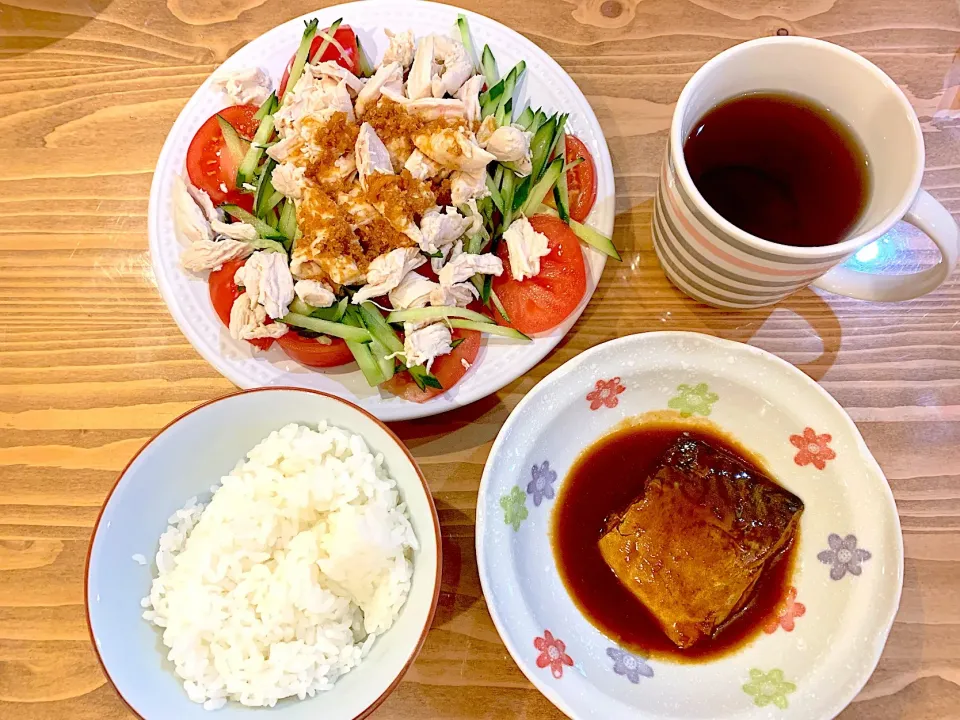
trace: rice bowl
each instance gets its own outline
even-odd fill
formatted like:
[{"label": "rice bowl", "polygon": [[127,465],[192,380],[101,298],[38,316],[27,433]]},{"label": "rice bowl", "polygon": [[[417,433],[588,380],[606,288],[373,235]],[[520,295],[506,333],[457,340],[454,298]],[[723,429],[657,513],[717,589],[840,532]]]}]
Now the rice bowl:
[{"label": "rice bowl", "polygon": [[[439,524],[426,482],[401,442],[371,415],[333,396],[291,388],[265,388],[216,399],[176,419],[143,447],[120,476],[97,521],[87,566],[86,607],[93,643],[107,677],[137,717],[211,718],[203,703],[224,720],[246,717],[251,709],[240,704],[270,705],[287,720],[305,720],[319,714],[334,720],[365,717],[387,697],[418,654],[437,606],[440,578]],[[254,480],[266,482],[276,502],[247,491]],[[275,542],[272,559],[254,555],[259,542]],[[272,579],[259,587],[248,574],[255,566]],[[257,520],[244,531],[241,516],[255,507]],[[220,531],[247,532],[247,539],[234,544]],[[282,499],[275,491],[280,483],[291,486]],[[248,596],[230,585],[248,584]],[[238,570],[229,565],[245,556]],[[234,612],[246,625],[233,624]],[[159,577],[165,591],[152,586]],[[385,531],[370,533],[371,523]]]},{"label": "rice bowl", "polygon": [[390,628],[408,595],[414,565],[408,557],[419,547],[392,480],[384,467],[382,455],[371,453],[362,437],[320,422],[317,431],[293,423],[269,434],[215,489],[210,504],[198,504],[195,497],[168,519],[170,524],[160,538],[156,561],[159,573],[143,601],[145,619],[163,629],[163,642],[190,699],[214,711],[230,700],[251,706],[272,706],[285,697],[303,698],[331,688],[339,676],[358,666],[378,636]]}]

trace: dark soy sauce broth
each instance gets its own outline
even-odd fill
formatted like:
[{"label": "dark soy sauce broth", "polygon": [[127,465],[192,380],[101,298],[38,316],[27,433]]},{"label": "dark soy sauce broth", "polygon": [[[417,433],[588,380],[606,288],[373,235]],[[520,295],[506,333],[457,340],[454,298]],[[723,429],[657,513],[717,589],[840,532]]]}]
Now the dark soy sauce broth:
[{"label": "dark soy sauce broth", "polygon": [[694,184],[709,205],[732,224],[753,235],[780,244],[795,246],[825,246],[843,241],[859,221],[867,205],[871,187],[867,155],[859,139],[828,108],[803,97],[786,93],[758,92],[734,97],[714,107],[695,123],[684,143],[683,154]]},{"label": "dark soy sauce broth", "polygon": [[712,660],[736,650],[754,639],[775,613],[788,592],[799,535],[758,581],[751,602],[709,638],[705,638],[685,650],[677,647],[664,633],[644,605],[622,585],[600,554],[598,542],[605,529],[607,517],[627,506],[642,490],[644,479],[669,446],[682,436],[700,439],[737,457],[761,471],[763,466],[755,456],[732,439],[705,426],[666,420],[628,425],[605,436],[583,451],[574,463],[560,488],[552,516],[551,540],[555,561],[566,589],[584,616],[597,628],[620,645],[645,657],[664,658],[677,662],[700,662]]}]

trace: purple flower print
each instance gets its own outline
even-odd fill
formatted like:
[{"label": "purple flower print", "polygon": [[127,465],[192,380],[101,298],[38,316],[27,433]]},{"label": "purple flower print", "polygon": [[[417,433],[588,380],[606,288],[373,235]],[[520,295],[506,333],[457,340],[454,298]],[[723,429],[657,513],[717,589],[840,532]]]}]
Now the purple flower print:
[{"label": "purple flower print", "polygon": [[641,677],[653,677],[654,673],[653,669],[642,659],[618,648],[610,647],[606,649],[606,653],[614,662],[613,670],[618,675],[625,676],[630,682],[635,684],[639,683]]},{"label": "purple flower print", "polygon": [[533,496],[533,502],[535,506],[539,506],[544,498],[548,499],[553,499],[555,494],[552,484],[557,478],[556,472],[550,468],[549,461],[545,460],[540,466],[534,464],[531,469],[531,480],[527,485],[526,492]]},{"label": "purple flower print", "polygon": [[817,557],[824,564],[832,565],[829,576],[834,580],[841,580],[848,572],[854,576],[859,576],[862,571],[861,563],[871,559],[871,552],[857,547],[857,538],[851,534],[842,539],[838,534],[831,533],[828,538],[829,550],[821,551]]}]

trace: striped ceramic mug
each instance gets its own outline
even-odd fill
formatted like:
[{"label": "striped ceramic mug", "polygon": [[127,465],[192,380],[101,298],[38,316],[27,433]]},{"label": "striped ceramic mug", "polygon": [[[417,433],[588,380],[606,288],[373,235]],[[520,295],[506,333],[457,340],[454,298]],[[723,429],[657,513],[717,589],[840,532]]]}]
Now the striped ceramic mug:
[{"label": "striped ceramic mug", "polygon": [[[895,83],[878,68],[855,53],[829,43],[808,38],[774,37],[745,42],[720,54],[701,67],[682,91],[672,120],[668,148],[659,181],[653,223],[654,250],[670,280],[692,298],[719,307],[748,308],[774,303],[810,283],[835,293],[874,301],[899,301],[930,293],[948,277],[960,253],[957,227],[949,212],[920,187],[924,164],[924,147],[919,123],[909,103]],[[752,235],[731,224],[709,206],[694,185],[683,156],[684,141],[692,127],[707,111],[726,99],[752,91],[790,91],[820,102],[851,127],[864,144],[872,171],[872,191],[863,215],[847,239],[830,246],[800,247],[777,244]],[[909,275],[874,275],[840,265],[850,256],[889,230],[898,220],[905,220],[925,232],[940,250],[941,261],[933,267]]]}]

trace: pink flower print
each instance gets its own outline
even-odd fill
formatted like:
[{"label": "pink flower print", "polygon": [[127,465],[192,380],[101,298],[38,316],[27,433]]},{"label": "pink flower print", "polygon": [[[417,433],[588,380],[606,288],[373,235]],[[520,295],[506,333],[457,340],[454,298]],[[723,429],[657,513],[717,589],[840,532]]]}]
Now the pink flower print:
[{"label": "pink flower print", "polygon": [[786,599],[779,606],[777,615],[773,618],[765,625],[764,630],[767,634],[771,634],[775,632],[778,627],[782,627],[786,632],[792,632],[795,627],[795,619],[801,617],[805,614],[805,606],[801,603],[796,602],[797,590],[794,586],[790,586]]},{"label": "pink flower print", "polygon": [[824,434],[818,435],[812,428],[808,427],[803,430],[803,435],[790,435],[790,442],[799,450],[794,459],[795,463],[800,466],[812,464],[819,470],[824,470],[826,462],[835,458],[836,454],[828,445],[832,439],[831,434]]},{"label": "pink flower print", "polygon": [[537,667],[542,668],[549,667],[554,678],[558,679],[562,678],[564,665],[573,666],[573,659],[565,653],[565,644],[559,639],[555,638],[549,630],[544,630],[544,637],[535,637],[534,642],[534,647],[541,652],[536,661]]},{"label": "pink flower print", "polygon": [[586,395],[586,399],[590,404],[590,409],[594,411],[599,409],[604,405],[609,408],[615,408],[618,404],[618,395],[625,391],[625,386],[620,384],[620,377],[619,376],[606,380],[596,380],[595,389]]}]

